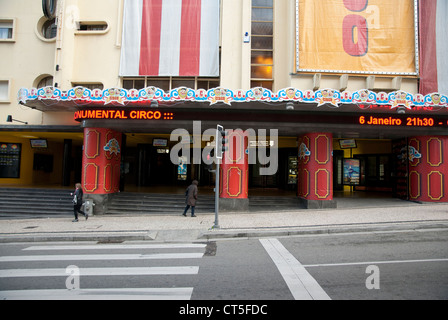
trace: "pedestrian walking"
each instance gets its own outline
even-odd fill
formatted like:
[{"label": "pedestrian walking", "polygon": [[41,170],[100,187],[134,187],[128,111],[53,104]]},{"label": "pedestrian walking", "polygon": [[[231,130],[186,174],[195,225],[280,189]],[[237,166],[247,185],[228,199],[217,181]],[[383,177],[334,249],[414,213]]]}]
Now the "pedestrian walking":
[{"label": "pedestrian walking", "polygon": [[82,187],[80,183],[76,183],[75,188],[75,192],[70,194],[74,197],[72,201],[74,205],[74,213],[75,219],[71,222],[78,222],[78,213],[80,213],[85,216],[86,221],[88,218],[88,214],[83,211],[81,211],[81,207],[83,203],[83,192]]},{"label": "pedestrian walking", "polygon": [[186,196],[186,206],[183,214],[186,218],[186,214],[189,208],[191,207],[191,217],[196,217],[196,215],[194,214],[196,203],[198,196],[198,181],[194,180],[191,185],[187,188],[185,196]]}]

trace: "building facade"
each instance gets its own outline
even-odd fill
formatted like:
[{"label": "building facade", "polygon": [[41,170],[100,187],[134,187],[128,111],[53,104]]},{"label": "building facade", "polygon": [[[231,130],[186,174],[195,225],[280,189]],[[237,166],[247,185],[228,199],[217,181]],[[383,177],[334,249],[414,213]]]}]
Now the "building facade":
[{"label": "building facade", "polygon": [[253,190],[270,189],[294,194],[310,207],[332,207],[336,205],[335,193],[349,190],[393,193],[396,197],[418,201],[448,202],[448,91],[445,44],[438,40],[446,22],[446,4],[438,0],[430,4],[415,0],[383,1],[290,0],[106,0],[12,1],[0,0],[0,157],[0,186],[71,186],[81,181],[85,192],[100,204],[94,208],[101,214],[101,204],[108,201],[108,195],[129,190],[183,188],[196,178],[202,186],[213,186],[214,177],[207,164],[218,124],[228,130],[229,147],[220,164],[220,194],[224,207],[233,210],[246,208]]}]

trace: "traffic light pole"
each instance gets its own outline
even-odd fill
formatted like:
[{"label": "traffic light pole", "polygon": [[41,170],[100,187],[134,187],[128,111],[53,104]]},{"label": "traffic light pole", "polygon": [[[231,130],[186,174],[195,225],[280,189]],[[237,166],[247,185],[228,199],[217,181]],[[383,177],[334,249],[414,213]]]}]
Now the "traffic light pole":
[{"label": "traffic light pole", "polygon": [[215,220],[213,228],[220,228],[219,223],[218,213],[219,211],[219,191],[220,181],[219,183],[220,177],[220,158],[216,158],[215,180]]},{"label": "traffic light pole", "polygon": [[219,184],[220,176],[220,160],[222,157],[223,149],[225,149],[222,144],[226,142],[225,141],[224,137],[226,133],[224,130],[223,126],[218,124],[216,128],[215,143],[215,157],[216,161],[215,180],[215,222],[213,228],[220,228],[218,214],[219,216],[219,200],[220,182]]},{"label": "traffic light pole", "polygon": [[219,184],[220,176],[220,159],[222,159],[224,152],[228,150],[226,144],[228,141],[227,137],[227,133],[222,126],[218,124],[216,129],[215,144],[215,157],[216,161],[215,180],[215,222],[213,228],[220,228],[219,223],[218,217],[219,207],[219,200],[220,182]]}]

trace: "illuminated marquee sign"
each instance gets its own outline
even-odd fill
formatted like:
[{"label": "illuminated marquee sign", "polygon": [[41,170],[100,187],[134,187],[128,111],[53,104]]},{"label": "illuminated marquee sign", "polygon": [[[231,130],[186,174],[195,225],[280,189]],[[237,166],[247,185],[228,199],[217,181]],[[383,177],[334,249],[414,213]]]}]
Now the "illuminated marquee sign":
[{"label": "illuminated marquee sign", "polygon": [[[448,128],[448,116],[403,115],[397,114],[393,115],[377,114],[371,114],[357,115],[340,113],[331,115],[325,114],[316,115],[307,113],[289,114],[284,114],[278,115],[273,118],[273,114],[261,112],[257,114],[258,121],[271,121],[305,123],[353,124],[360,125],[364,127],[380,126],[397,127]],[[177,110],[160,110],[137,108],[99,108],[88,110],[79,110],[74,113],[74,120],[79,122],[85,120],[129,120],[152,121],[161,121],[178,120],[189,121],[198,116],[195,112],[184,112]],[[222,119],[224,117],[230,121],[253,117],[253,113],[249,112],[245,113],[237,113],[232,115],[224,110],[221,112],[207,113],[201,114],[201,119],[211,121]],[[266,147],[270,141],[266,141]]]},{"label": "illuminated marquee sign", "polygon": [[78,121],[87,120],[93,120],[106,119],[110,120],[117,119],[142,120],[174,120],[174,113],[170,112],[147,110],[138,110],[134,109],[126,110],[100,109],[96,110],[84,110],[76,111],[74,115],[74,120]]},{"label": "illuminated marquee sign", "polygon": [[358,123],[365,126],[376,126],[380,125],[385,126],[397,126],[420,127],[439,127],[448,126],[448,120],[444,119],[437,119],[433,117],[416,117],[412,116],[403,118],[391,116],[387,117],[376,116],[370,115],[372,116],[360,116],[358,119]]}]

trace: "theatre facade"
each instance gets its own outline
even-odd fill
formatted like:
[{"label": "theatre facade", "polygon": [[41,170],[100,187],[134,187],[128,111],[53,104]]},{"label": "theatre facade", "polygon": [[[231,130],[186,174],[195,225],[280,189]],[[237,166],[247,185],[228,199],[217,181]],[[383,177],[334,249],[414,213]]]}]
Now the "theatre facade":
[{"label": "theatre facade", "polygon": [[[229,151],[224,153],[220,171],[221,182],[220,197],[227,199],[237,199],[238,207],[247,201],[251,188],[274,188],[297,191],[297,195],[312,206],[334,206],[333,195],[335,190],[343,190],[344,186],[354,187],[359,190],[392,192],[398,197],[421,201],[447,201],[446,188],[447,163],[445,159],[448,141],[446,131],[448,127],[447,98],[438,94],[416,95],[400,91],[381,95],[368,90],[341,93],[332,89],[303,92],[296,88],[287,88],[274,93],[268,89],[260,87],[245,91],[216,88],[205,91],[182,87],[167,92],[155,87],[133,90],[114,88],[97,92],[79,86],[65,93],[52,87],[35,90],[22,89],[20,96],[24,105],[44,111],[48,108],[66,108],[83,129],[82,174],[81,178],[85,192],[96,194],[106,194],[119,192],[121,179],[142,186],[158,185],[185,186],[194,179],[199,179],[202,186],[211,184],[207,156],[214,145],[217,123],[228,129]],[[126,142],[136,136],[147,137],[147,143],[128,146]],[[261,158],[259,149],[264,149],[265,157]],[[199,160],[193,161],[195,153],[199,154]]]},{"label": "theatre facade", "polygon": [[[85,193],[96,202],[95,211],[102,214],[111,195],[121,192],[182,192],[195,179],[203,192],[212,192],[217,172],[220,176],[220,203],[223,209],[235,211],[248,209],[251,196],[261,194],[296,197],[308,208],[331,208],[337,206],[337,197],[349,193],[378,193],[407,200],[426,202],[448,202],[448,86],[444,72],[438,72],[436,82],[426,63],[428,42],[437,40],[424,36],[428,22],[417,0],[396,1],[394,12],[402,12],[398,17],[389,17],[387,1],[367,2],[358,8],[363,1],[324,1],[317,3],[309,0],[285,1],[263,0],[241,1],[191,1],[195,6],[164,7],[166,1],[107,1],[107,8],[88,7],[80,1],[59,2],[53,17],[34,4],[27,16],[42,28],[46,23],[54,28],[54,37],[39,39],[31,21],[26,23],[13,3],[7,6],[13,40],[0,42],[0,51],[13,55],[25,47],[29,38],[37,37],[36,55],[53,52],[50,59],[22,74],[18,63],[5,71],[11,73],[1,77],[17,98],[6,97],[0,134],[0,185],[22,187],[70,187],[81,181]],[[227,131],[228,147],[215,171],[215,140],[218,124]],[[320,21],[335,25],[335,35],[326,35],[329,26],[322,26],[309,17],[321,20],[325,15],[334,17]],[[401,30],[386,40],[381,37],[384,25]],[[166,43],[153,50],[155,40],[170,43],[168,53],[164,53]],[[24,34],[17,32],[19,26],[26,27],[29,22],[32,31]],[[201,27],[196,30],[184,30],[196,20]],[[180,35],[166,26],[179,23]],[[158,23],[150,17],[160,8]],[[186,48],[183,38],[196,45]],[[175,49],[176,37],[180,39],[180,50]],[[391,52],[383,53],[386,43]],[[323,40],[310,43],[310,38]]]}]

